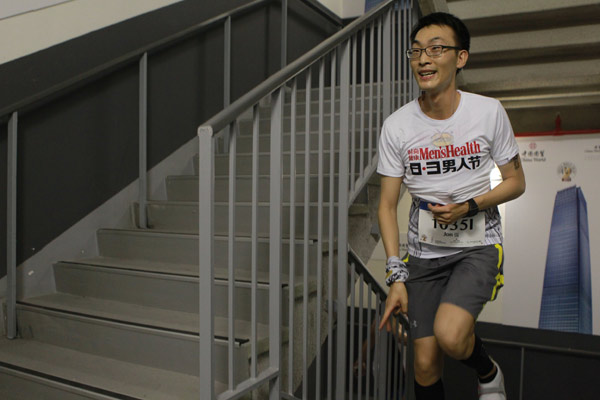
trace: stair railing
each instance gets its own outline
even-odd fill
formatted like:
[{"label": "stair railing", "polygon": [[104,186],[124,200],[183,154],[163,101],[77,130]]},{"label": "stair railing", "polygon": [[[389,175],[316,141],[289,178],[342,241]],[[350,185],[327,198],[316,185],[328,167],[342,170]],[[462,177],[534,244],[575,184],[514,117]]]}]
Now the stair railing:
[{"label": "stair railing", "polygon": [[[408,33],[417,9],[412,0],[387,0],[266,80],[199,127],[199,236],[200,388],[201,398],[222,400],[238,398],[267,386],[269,399],[323,398],[344,399],[354,389],[348,386],[347,328],[348,322],[347,308],[350,270],[348,255],[348,209],[375,170],[377,162],[377,141],[382,122],[393,110],[413,98],[416,92],[404,54],[409,45]],[[217,396],[215,388],[214,297],[215,258],[224,256],[214,251],[215,185],[217,162],[220,169],[227,170],[225,177],[228,181],[227,284],[228,355],[226,389]],[[259,367],[257,316],[259,217],[259,198],[267,198],[258,188],[260,173],[269,175],[268,208],[268,282],[259,282],[268,287],[268,360]],[[240,369],[247,367],[234,362],[236,306],[236,267],[242,264],[251,265],[251,277],[246,284],[251,290],[251,329],[249,378],[239,379]],[[243,168],[249,168],[252,182],[251,225],[247,233],[252,244],[252,254],[248,260],[238,257],[236,238],[238,219],[236,207],[236,181]],[[246,127],[252,144],[250,167],[238,160],[237,145]],[[327,340],[326,372],[321,371],[321,346]],[[216,154],[216,142],[224,137],[228,154]],[[316,365],[315,384],[308,388],[309,364]],[[269,148],[265,147],[259,134],[266,124],[268,129]],[[270,103],[269,116],[261,120],[261,104]],[[281,333],[285,328],[288,334],[286,344]],[[268,165],[260,159],[260,155],[269,157]],[[316,260],[310,258],[314,247],[317,255]],[[303,188],[303,198],[295,191]],[[249,114],[251,125],[244,125]],[[311,186],[311,180],[317,182],[316,189]],[[302,351],[294,350],[297,342]],[[309,323],[315,325],[309,334]]]},{"label": "stair railing", "polygon": [[400,399],[410,400],[414,399],[414,370],[412,366],[414,350],[410,332],[410,323],[405,315],[393,315],[387,328],[381,331],[377,329],[380,324],[385,308],[387,292],[373,276],[358,255],[350,247],[348,255],[350,267],[350,299],[349,303],[350,327],[349,337],[350,343],[347,369],[348,373],[348,386],[357,396],[351,395],[350,399],[370,398],[381,399]]},{"label": "stair railing", "polygon": [[[214,29],[224,28],[224,70],[223,85],[224,107],[230,104],[231,78],[231,33],[232,21],[258,9],[266,7],[278,0],[253,0],[248,3],[149,44],[110,61],[100,66],[8,106],[0,110],[0,122],[8,121],[7,128],[7,208],[6,212],[7,246],[7,277],[6,324],[7,337],[11,339],[17,336],[16,315],[17,283],[17,180],[18,132],[19,118],[52,101],[106,76],[122,70],[134,63],[138,64],[139,86],[139,103],[138,107],[139,123],[139,196],[138,219],[140,227],[146,228],[147,180],[147,146],[148,56],[172,47],[190,38]],[[281,0],[281,67],[285,66],[287,51],[287,32],[288,0]],[[313,0],[302,0],[304,4],[320,12],[335,23],[341,25],[341,21],[330,13],[324,12],[323,7]]]}]

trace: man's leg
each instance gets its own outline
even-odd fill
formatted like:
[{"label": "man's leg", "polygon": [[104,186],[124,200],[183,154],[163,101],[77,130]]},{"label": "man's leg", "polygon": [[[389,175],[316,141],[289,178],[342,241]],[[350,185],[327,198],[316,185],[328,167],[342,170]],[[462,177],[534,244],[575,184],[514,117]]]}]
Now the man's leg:
[{"label": "man's leg", "polygon": [[462,308],[453,304],[447,303],[442,303],[439,308],[434,324],[434,332],[440,346],[446,354],[453,358],[461,361],[466,365],[474,369],[478,374],[480,385],[491,382],[497,375],[498,369],[487,353],[479,337],[474,334],[474,329],[475,321],[473,317],[469,312]]},{"label": "man's leg", "polygon": [[415,393],[417,400],[444,400],[444,389],[441,379],[443,368],[443,353],[438,344],[434,336],[429,336],[414,340]]}]

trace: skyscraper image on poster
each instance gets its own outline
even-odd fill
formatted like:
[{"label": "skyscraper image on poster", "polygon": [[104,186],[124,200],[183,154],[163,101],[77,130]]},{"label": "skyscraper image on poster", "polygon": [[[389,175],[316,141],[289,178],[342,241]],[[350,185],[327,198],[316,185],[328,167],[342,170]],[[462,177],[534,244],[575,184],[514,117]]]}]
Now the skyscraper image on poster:
[{"label": "skyscraper image on poster", "polygon": [[589,232],[586,200],[580,187],[573,186],[557,192],[555,200],[549,238],[539,323],[539,328],[563,331],[592,334],[592,302],[591,267],[589,239]]}]

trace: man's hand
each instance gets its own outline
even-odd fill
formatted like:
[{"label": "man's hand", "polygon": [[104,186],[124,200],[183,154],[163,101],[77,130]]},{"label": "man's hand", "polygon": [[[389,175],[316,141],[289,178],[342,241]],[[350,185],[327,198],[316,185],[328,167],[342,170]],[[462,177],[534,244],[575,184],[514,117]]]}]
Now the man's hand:
[{"label": "man's hand", "polygon": [[432,212],[433,216],[439,223],[446,224],[451,224],[465,216],[469,212],[469,207],[468,202],[456,204],[456,203],[444,205],[434,205],[428,202],[428,209]]},{"label": "man's hand", "polygon": [[406,287],[403,282],[395,282],[390,287],[386,303],[384,314],[379,326],[380,331],[385,325],[389,333],[391,330],[391,325],[389,322],[389,318],[392,312],[396,315],[401,313],[406,315],[408,310],[408,299]]}]

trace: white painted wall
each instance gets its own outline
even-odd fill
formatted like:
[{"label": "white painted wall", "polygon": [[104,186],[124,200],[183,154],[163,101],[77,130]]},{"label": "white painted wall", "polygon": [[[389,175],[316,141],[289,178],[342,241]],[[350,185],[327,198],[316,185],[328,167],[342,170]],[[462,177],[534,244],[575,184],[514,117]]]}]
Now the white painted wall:
[{"label": "white painted wall", "polygon": [[365,0],[318,0],[323,4],[340,17],[343,18],[351,18],[359,16],[364,14],[365,6]]},{"label": "white painted wall", "polygon": [[[63,42],[85,34],[125,20],[177,2],[182,0],[73,0],[55,5],[6,18],[0,20],[0,64],[25,56]],[[5,4],[6,0],[0,1],[0,7],[9,7]],[[6,8],[7,15],[9,10]]]}]

